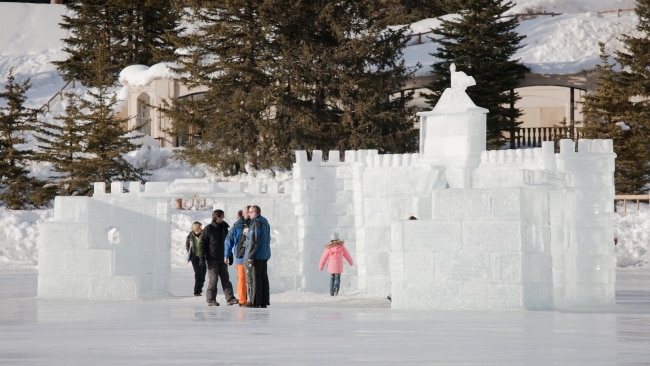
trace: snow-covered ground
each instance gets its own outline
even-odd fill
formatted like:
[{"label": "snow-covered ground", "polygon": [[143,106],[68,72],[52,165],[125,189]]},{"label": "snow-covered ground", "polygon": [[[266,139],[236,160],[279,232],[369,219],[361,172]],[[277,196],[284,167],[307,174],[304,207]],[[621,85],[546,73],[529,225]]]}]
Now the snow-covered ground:
[{"label": "snow-covered ground", "polygon": [[[618,269],[617,304],[608,308],[584,309],[574,311],[454,312],[397,311],[390,309],[387,299],[367,299],[354,294],[343,294],[333,298],[324,294],[273,294],[268,309],[253,309],[225,306],[207,307],[203,298],[191,297],[191,272],[175,271],[172,278],[172,292],[168,298],[145,301],[73,301],[35,299],[37,274],[33,271],[0,271],[0,365],[221,365],[446,365],[523,366],[647,365],[650,356],[650,270],[642,268],[633,270]],[[223,302],[220,290],[218,301]]]}]

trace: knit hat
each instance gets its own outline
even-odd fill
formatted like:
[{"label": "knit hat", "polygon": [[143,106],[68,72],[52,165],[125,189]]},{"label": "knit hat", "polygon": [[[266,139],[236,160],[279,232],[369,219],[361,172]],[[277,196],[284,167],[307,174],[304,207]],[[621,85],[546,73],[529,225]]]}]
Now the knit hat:
[{"label": "knit hat", "polygon": [[337,232],[332,232],[331,235],[330,240],[333,241],[339,241],[339,233]]}]

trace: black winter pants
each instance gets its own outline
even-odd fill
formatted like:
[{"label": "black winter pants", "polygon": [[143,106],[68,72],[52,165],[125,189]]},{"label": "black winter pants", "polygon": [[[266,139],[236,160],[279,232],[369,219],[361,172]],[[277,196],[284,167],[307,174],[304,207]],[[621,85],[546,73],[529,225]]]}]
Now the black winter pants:
[{"label": "black winter pants", "polygon": [[254,260],[251,267],[252,281],[252,288],[250,291],[250,302],[253,306],[260,307],[265,307],[270,304],[270,298],[269,281],[267,269],[267,260]]},{"label": "black winter pants", "polygon": [[207,302],[214,300],[216,301],[218,279],[220,278],[222,288],[226,301],[228,301],[234,298],[233,289],[232,285],[229,279],[228,265],[221,260],[206,260],[207,264],[208,283],[206,291],[206,298]]}]

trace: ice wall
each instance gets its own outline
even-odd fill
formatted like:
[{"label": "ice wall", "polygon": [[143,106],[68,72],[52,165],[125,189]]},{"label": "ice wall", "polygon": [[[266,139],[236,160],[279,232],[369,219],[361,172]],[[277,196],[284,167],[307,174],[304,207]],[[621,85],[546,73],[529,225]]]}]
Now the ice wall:
[{"label": "ice wall", "polygon": [[341,285],[341,294],[357,291],[368,296],[392,296],[394,309],[447,310],[482,310],[561,309],[614,304],[615,268],[613,238],[614,154],[611,140],[578,140],[561,140],[558,154],[552,141],[537,149],[485,151],[485,110],[474,105],[464,91],[474,80],[457,72],[434,110],[420,113],[421,146],[418,154],[378,154],[377,150],[333,151],[296,151],[292,180],[284,183],[260,180],[247,183],[182,180],[171,182],[113,182],[107,194],[103,184],[97,183],[93,197],[56,197],[54,221],[45,223],[39,243],[39,297],[59,297],[129,299],[165,294],[170,276],[170,214],[180,197],[201,197],[210,204],[202,210],[223,209],[229,218],[246,204],[258,204],[271,225],[273,255],[268,265],[272,292],[301,291],[328,293],[329,274],[317,270],[318,261],[331,232],[337,230],[356,261],[353,267],[346,266]]},{"label": "ice wall", "polygon": [[576,149],[572,140],[564,140],[560,142],[560,153],[557,157],[557,170],[567,175],[567,190],[571,192],[571,199],[560,202],[553,202],[558,206],[552,219],[563,220],[568,227],[557,235],[557,240],[553,241],[553,257],[558,259],[554,264],[556,307],[563,308],[604,305],[613,305],[615,301],[615,270],[616,266],[613,241],[614,236],[613,225],[615,187],[614,182],[614,156],[612,140],[586,140],[579,140]]},{"label": "ice wall", "polygon": [[44,224],[39,241],[39,296],[49,298],[128,299],[167,295],[171,268],[170,245],[184,245],[184,243],[171,243],[170,232],[171,215],[179,197],[190,197],[198,195],[212,203],[204,208],[208,217],[213,209],[222,208],[230,218],[246,204],[259,204],[263,214],[272,224],[273,270],[273,290],[277,292],[289,291],[301,287],[302,278],[295,265],[302,259],[295,238],[295,218],[290,196],[281,192],[278,182],[253,181],[245,192],[243,184],[236,182],[209,182],[205,180],[184,179],[171,182],[147,182],[144,186],[138,182],[112,182],[109,193],[105,193],[105,184],[96,182],[93,197],[56,197],[53,221]]},{"label": "ice wall", "polygon": [[131,299],[147,296],[159,296],[165,293],[169,286],[170,262],[170,234],[169,206],[166,202],[139,200],[129,205],[121,205],[85,197],[56,197],[54,208],[55,221],[43,223],[38,241],[39,255],[38,296],[45,298]]},{"label": "ice wall", "polygon": [[[293,166],[293,188],[291,200],[296,221],[296,251],[300,253],[295,270],[301,274],[299,289],[309,291],[322,292],[328,284],[326,271],[320,274],[317,265],[332,231],[338,231],[350,253],[355,253],[356,244],[354,198],[353,169],[350,163],[342,163],[339,151],[331,151],[325,160],[321,151],[313,151],[311,160],[309,160],[306,151],[296,151],[296,162]],[[346,270],[341,283],[342,289],[349,291],[357,289],[357,266]],[[360,155],[377,153],[363,151]]]},{"label": "ice wall", "polygon": [[[577,152],[572,141],[562,141],[560,154],[555,154],[553,143],[546,143],[539,149],[482,152],[479,165],[470,173],[471,188],[449,188],[445,167],[420,158],[420,154],[382,155],[373,150],[346,151],[343,160],[337,151],[324,156],[322,152],[297,151],[292,180],[281,189],[276,182],[218,183],[201,180],[180,180],[173,182],[127,183],[113,182],[110,193],[104,193],[104,184],[97,184],[94,197],[56,197],[54,221],[45,224],[39,243],[39,296],[130,299],[166,293],[169,276],[169,219],[177,197],[199,195],[212,203],[205,213],[219,207],[231,215],[246,204],[258,204],[271,223],[273,256],[269,265],[273,292],[304,291],[327,293],[327,273],[317,271],[317,263],[331,231],[340,232],[357,264],[346,268],[341,289],[381,297],[392,294],[395,309],[551,309],[611,304],[614,298],[615,266],[612,243],[613,155],[611,141],[581,140]],[[419,218],[414,222],[405,219],[412,215]]]}]

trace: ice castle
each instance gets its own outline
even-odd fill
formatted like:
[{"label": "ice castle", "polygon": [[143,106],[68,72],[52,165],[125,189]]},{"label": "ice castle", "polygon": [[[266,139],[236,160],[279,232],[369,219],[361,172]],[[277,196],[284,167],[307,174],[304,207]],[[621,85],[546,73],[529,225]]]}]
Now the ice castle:
[{"label": "ice castle", "polygon": [[178,180],[171,182],[112,182],[108,194],[103,183],[96,183],[93,197],[56,197],[53,221],[42,224],[39,242],[39,298],[124,299],[165,296],[171,283],[170,249],[173,244],[170,237],[170,219],[179,198],[199,196],[210,201],[209,210],[219,208],[230,218],[246,204],[257,204],[271,224],[273,256],[269,263],[271,292],[306,291],[328,293],[326,273],[319,272],[316,265],[331,231],[338,231],[355,260],[355,266],[345,269],[341,291],[356,291],[367,296],[392,297],[392,309],[451,310],[551,310],[613,305],[615,301],[615,261],[613,241],[614,187],[614,154],[611,140],[561,140],[558,154],[552,141],[536,149],[486,151],[486,109],[475,106],[464,90],[475,83],[473,78],[452,69],[452,84],[432,111],[420,112],[420,152],[400,155],[378,154],[375,150],[331,151],[324,157],[322,151],[296,151],[291,180],[283,184],[261,180],[248,184],[202,180]]}]

